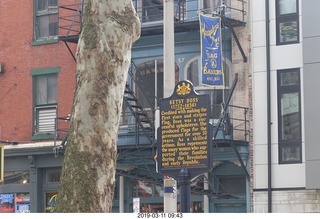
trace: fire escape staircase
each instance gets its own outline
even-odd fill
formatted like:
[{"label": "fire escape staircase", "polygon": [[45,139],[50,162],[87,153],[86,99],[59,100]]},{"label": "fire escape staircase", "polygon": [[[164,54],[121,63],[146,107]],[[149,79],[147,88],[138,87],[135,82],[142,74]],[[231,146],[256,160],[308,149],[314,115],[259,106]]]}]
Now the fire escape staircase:
[{"label": "fire escape staircase", "polygon": [[[145,100],[143,105],[139,102],[141,95],[145,95],[144,89],[146,89],[147,85],[143,83],[143,76],[135,64],[132,61],[128,73],[128,78],[124,92],[124,102],[134,118],[135,118],[136,136],[136,147],[128,149],[124,149],[128,154],[124,156],[120,155],[123,160],[129,158],[130,154],[136,155],[136,151],[141,154],[147,150],[153,150],[155,147],[155,130],[155,109],[150,106],[149,110],[146,110],[145,104]],[[69,46],[69,43],[77,44],[81,33],[83,17],[83,5],[82,0],[80,4],[67,5],[63,6],[59,6],[59,40],[65,43],[66,46],[76,63],[76,58],[73,52]],[[149,167],[148,164],[142,162],[139,167],[140,172],[128,171],[116,171],[121,175],[143,180],[150,181],[160,185],[162,184],[162,178],[155,176],[156,172]],[[185,31],[198,28],[199,24],[199,20],[190,22],[183,16],[188,13],[186,5],[182,5],[195,0],[178,0],[179,8],[179,18],[175,23],[175,32]],[[223,27],[231,28],[231,32],[240,51],[243,57],[244,62],[246,62],[247,58],[233,28],[245,25],[244,19],[233,19],[222,14],[218,14],[221,18]],[[150,35],[161,34],[162,28],[155,29],[146,27],[142,29],[142,35]],[[59,145],[55,145],[54,149],[56,156],[60,152],[64,152],[64,148],[68,135],[64,133],[64,137]],[[139,142],[140,136],[145,136],[148,141],[148,145],[140,145]],[[225,114],[223,113],[214,134],[215,137],[220,125],[224,125],[223,122],[225,118]],[[245,168],[237,149],[233,146],[243,168]],[[69,121],[69,116],[66,117],[56,118]],[[223,108],[225,113],[229,104],[228,102]],[[245,13],[242,7],[240,11],[244,15]],[[55,141],[58,141],[58,130],[57,133]],[[143,97],[147,100],[150,100],[150,97]],[[206,13],[208,12],[200,10],[197,12],[202,12]],[[136,94],[140,88],[139,96]],[[241,0],[237,0],[240,2],[245,2]],[[246,170],[246,174],[248,178],[248,173]],[[59,130],[57,125],[56,128]]]},{"label": "fire escape staircase", "polygon": [[[154,122],[155,120],[155,108],[153,103],[152,105],[151,99],[157,99],[157,96],[146,96],[146,90],[151,91],[152,89],[147,82],[143,79],[143,75],[132,60],[128,73],[128,79],[125,88],[124,101],[126,102],[127,106],[134,117],[137,125],[139,129],[140,133],[145,135],[149,141],[150,145],[153,145],[155,140],[154,138],[155,128]],[[140,91],[139,94],[139,99],[134,91],[134,87],[136,91]],[[141,99],[145,103],[144,106],[140,103]]]},{"label": "fire escape staircase", "polygon": [[[82,26],[81,21],[83,18],[82,13],[83,9],[83,5],[82,0],[80,4],[74,4],[59,6],[59,40],[65,43],[68,50],[76,63],[76,58],[74,54],[69,45],[69,43],[77,44],[80,36]],[[139,87],[139,83],[132,83],[136,80],[141,80],[141,75],[136,66],[132,63],[129,70],[129,77],[132,79],[130,84],[126,83],[124,99],[128,107],[132,113],[136,120],[139,130],[143,135],[144,133],[152,145],[154,136],[149,133],[153,133],[154,127],[154,118],[149,118],[151,114],[144,110],[141,104],[139,104],[138,99],[135,94],[133,90],[133,86]],[[144,91],[139,93],[144,94]],[[145,89],[140,87],[139,89]],[[154,109],[151,110],[154,112]]]},{"label": "fire escape staircase", "polygon": [[135,119],[136,123],[138,127],[138,132],[145,135],[151,144],[155,143],[154,142],[154,119],[150,118],[147,111],[143,108],[135,94],[129,83],[126,83],[124,100],[127,104],[127,105]]}]

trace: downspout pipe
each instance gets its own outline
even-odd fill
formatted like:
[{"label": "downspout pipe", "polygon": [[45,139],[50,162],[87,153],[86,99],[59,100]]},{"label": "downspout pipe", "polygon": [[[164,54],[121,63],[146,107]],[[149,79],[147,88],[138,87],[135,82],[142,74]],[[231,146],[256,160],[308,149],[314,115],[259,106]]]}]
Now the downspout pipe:
[{"label": "downspout pipe", "polygon": [[270,76],[271,72],[270,67],[270,29],[269,4],[269,0],[265,0],[265,4],[266,24],[266,64],[267,84],[267,153],[268,159],[267,157],[268,167],[268,213],[272,213],[272,180],[271,161],[272,163],[271,156],[271,89]]}]

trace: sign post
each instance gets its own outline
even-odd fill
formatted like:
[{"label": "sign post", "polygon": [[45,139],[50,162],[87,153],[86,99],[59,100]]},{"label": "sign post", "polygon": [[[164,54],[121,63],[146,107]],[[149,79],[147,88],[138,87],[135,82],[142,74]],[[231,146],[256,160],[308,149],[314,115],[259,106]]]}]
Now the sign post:
[{"label": "sign post", "polygon": [[173,93],[170,97],[161,99],[160,104],[160,127],[158,131],[159,136],[158,155],[158,162],[159,172],[166,175],[174,178],[180,183],[181,189],[181,212],[190,212],[190,180],[195,177],[201,174],[209,171],[212,167],[211,155],[212,137],[211,127],[209,123],[210,107],[208,94],[198,95],[194,90],[191,81],[181,81],[176,85]]},{"label": "sign post", "polygon": [[190,184],[189,173],[187,168],[182,168],[179,173],[179,177],[181,196],[181,212],[190,212],[190,192],[191,194]]}]

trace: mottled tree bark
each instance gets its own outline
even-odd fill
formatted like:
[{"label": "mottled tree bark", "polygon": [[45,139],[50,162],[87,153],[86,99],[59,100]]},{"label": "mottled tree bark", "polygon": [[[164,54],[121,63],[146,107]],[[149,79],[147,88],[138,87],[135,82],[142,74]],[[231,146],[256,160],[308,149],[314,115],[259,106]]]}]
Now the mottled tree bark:
[{"label": "mottled tree bark", "polygon": [[135,13],[131,0],[85,0],[85,6],[82,32],[80,36],[77,51],[77,83],[74,96],[70,130],[66,148],[58,192],[56,212],[111,212],[115,183],[118,128],[124,91],[129,65],[131,61],[131,46],[140,36],[140,22]]}]

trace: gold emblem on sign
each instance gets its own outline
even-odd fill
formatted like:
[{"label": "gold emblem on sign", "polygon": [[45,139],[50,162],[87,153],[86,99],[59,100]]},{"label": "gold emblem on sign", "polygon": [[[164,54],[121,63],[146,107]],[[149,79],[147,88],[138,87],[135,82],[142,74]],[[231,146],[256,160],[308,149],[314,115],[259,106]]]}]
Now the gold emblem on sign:
[{"label": "gold emblem on sign", "polygon": [[181,85],[177,85],[177,89],[176,92],[178,95],[182,95],[181,96],[190,94],[191,90],[190,84],[187,84],[184,82],[183,81]]}]

